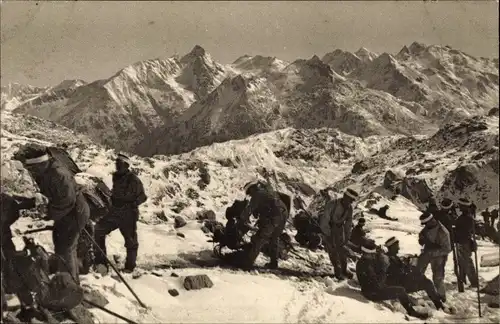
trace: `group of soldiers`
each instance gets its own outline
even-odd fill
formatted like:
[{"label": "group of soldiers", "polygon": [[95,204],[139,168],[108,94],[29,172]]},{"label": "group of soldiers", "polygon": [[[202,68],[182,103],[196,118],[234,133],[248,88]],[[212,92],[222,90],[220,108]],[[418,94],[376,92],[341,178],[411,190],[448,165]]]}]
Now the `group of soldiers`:
[{"label": "group of soldiers", "polygon": [[[368,300],[377,301],[399,299],[410,315],[424,319],[426,315],[415,310],[408,295],[411,291],[425,290],[438,309],[445,308],[446,294],[444,283],[446,262],[450,253],[457,247],[454,259],[457,279],[463,283],[468,279],[472,287],[478,287],[478,276],[470,255],[477,249],[473,235],[475,211],[472,203],[464,198],[457,201],[459,213],[450,199],[443,199],[439,206],[433,204],[419,217],[423,228],[418,237],[422,250],[414,265],[406,259],[398,257],[399,243],[396,237],[391,238],[381,247],[368,238],[364,229],[365,219],[360,217],[357,225],[353,227],[353,205],[360,196],[356,191],[349,188],[339,198],[331,199],[327,192],[322,192],[323,202],[319,208],[317,221],[313,221],[316,239],[300,238],[305,243],[324,246],[333,267],[335,279],[341,280],[353,278],[353,273],[348,270],[348,259],[353,249],[361,255],[356,266],[356,274],[363,294]],[[141,180],[130,169],[131,162],[127,156],[120,154],[116,157],[116,171],[112,174],[113,183],[110,209],[106,216],[97,220],[93,236],[85,229],[90,221],[90,209],[81,187],[75,181],[75,173],[51,155],[46,147],[28,146],[15,155],[29,172],[43,194],[48,200],[46,219],[54,221],[52,236],[55,254],[59,256],[58,271],[68,271],[78,285],[79,272],[76,249],[80,235],[87,235],[96,247],[94,266],[107,266],[105,237],[114,230],[119,229],[124,238],[127,255],[123,271],[132,272],[136,266],[138,246],[137,232],[138,206],[147,200]],[[290,201],[265,182],[253,181],[244,186],[244,191],[251,199],[241,204],[237,217],[228,218],[228,226],[240,233],[256,230],[250,243],[243,246],[236,258],[228,259],[235,266],[242,268],[251,268],[259,254],[266,247],[271,260],[266,266],[277,269],[280,257],[279,242],[290,214]],[[10,227],[19,217],[19,210],[34,208],[37,204],[36,199],[17,196],[11,196],[2,191],[2,256],[8,266],[16,253]],[[430,263],[432,271],[432,281],[426,278],[424,274]],[[250,215],[257,217],[256,227],[250,224]],[[2,266],[2,276],[6,272]]]},{"label": "group of soldiers", "polygon": [[[419,235],[419,243],[422,247],[420,255],[411,257],[398,257],[400,247],[397,237],[389,238],[383,246],[377,246],[374,240],[369,239],[364,228],[366,221],[362,216],[353,229],[353,204],[359,197],[358,192],[348,188],[341,197],[327,200],[325,205],[320,210],[314,232],[321,237],[320,241],[328,254],[334,270],[334,276],[339,280],[354,278],[347,266],[351,252],[360,252],[360,257],[356,265],[356,274],[364,297],[375,302],[387,300],[398,299],[409,315],[424,319],[428,317],[428,313],[416,310],[408,293],[424,290],[437,308],[450,312],[450,307],[446,304],[445,269],[449,254],[454,250],[453,259],[457,280],[465,284],[468,278],[471,288],[478,286],[478,276],[472,260],[472,253],[478,249],[473,234],[475,223],[475,205],[465,198],[459,199],[456,204],[451,199],[443,199],[439,207],[429,204],[429,208],[420,215],[420,222],[423,227]],[[258,229],[247,249],[239,254],[240,258],[232,259],[235,266],[248,267],[252,265],[264,245],[269,243],[273,247],[278,247],[278,238],[283,231],[289,212],[278,195],[270,187],[257,181],[247,184],[245,188],[246,192],[251,198],[239,221],[248,229],[248,217],[252,212],[258,219]],[[275,268],[278,266],[278,254],[273,254],[267,266]],[[430,263],[432,273],[432,280],[428,279],[424,274]],[[310,240],[304,236],[299,236],[305,245],[310,244]]]},{"label": "group of soldiers", "polygon": [[[95,267],[108,266],[105,241],[106,236],[115,229],[119,229],[124,238],[127,251],[127,256],[123,271],[132,272],[136,266],[136,262],[138,246],[137,231],[137,222],[139,218],[138,206],[147,200],[141,180],[130,169],[131,162],[128,157],[122,154],[117,155],[115,163],[116,169],[112,176],[113,182],[111,198],[111,205],[107,214],[96,222],[93,235],[86,229],[90,222],[90,210],[88,201],[83,192],[83,187],[77,184],[73,168],[64,163],[62,159],[52,154],[50,148],[37,145],[28,145],[20,149],[14,156],[14,159],[20,161],[47,200],[45,215],[44,219],[53,221],[52,236],[56,264],[53,272],[65,272],[70,274],[75,283],[79,286],[79,262],[77,256],[77,246],[82,236],[86,236],[96,246],[95,261]],[[2,280],[2,310],[4,306],[4,292],[17,294],[21,302],[21,313],[30,311],[35,302],[31,299],[22,298],[23,292],[17,291],[15,287],[9,287],[9,275],[26,269],[17,269],[16,258],[20,252],[15,249],[11,227],[19,218],[21,210],[35,208],[41,202],[34,198],[8,194],[2,186],[1,200],[2,258],[2,277],[7,280]]]}]

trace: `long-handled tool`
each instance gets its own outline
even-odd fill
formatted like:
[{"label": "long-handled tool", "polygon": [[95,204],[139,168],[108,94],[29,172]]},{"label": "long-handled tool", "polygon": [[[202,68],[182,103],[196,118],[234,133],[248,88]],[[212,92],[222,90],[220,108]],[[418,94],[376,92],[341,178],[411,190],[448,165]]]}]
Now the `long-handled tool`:
[{"label": "long-handled tool", "polygon": [[476,215],[474,210],[474,224],[472,227],[472,238],[475,249],[474,250],[475,262],[476,272],[477,292],[478,307],[479,317],[482,317],[481,308],[480,292],[479,283],[479,268],[477,254],[477,244],[475,234],[475,221]]},{"label": "long-handled tool", "polygon": [[462,280],[462,270],[458,262],[457,253],[457,247],[455,242],[454,241],[454,232],[452,227],[450,235],[452,248],[452,250],[454,267],[454,271],[457,277],[457,282],[458,290],[461,294],[462,293],[464,292],[464,283]]},{"label": "long-handled tool", "polygon": [[83,301],[91,306],[99,309],[103,311],[124,321],[131,324],[138,324],[138,323],[129,319],[110,310],[106,309],[106,308],[91,301],[86,299],[83,300]]},{"label": "long-handled tool", "polygon": [[116,273],[120,279],[125,285],[135,298],[137,301],[142,307],[147,309],[148,307],[144,304],[133,290],[113,264],[109,260],[104,252],[97,243],[94,239],[88,232],[86,229],[83,229],[83,233],[86,235],[96,248],[104,257],[107,262],[112,268]]}]

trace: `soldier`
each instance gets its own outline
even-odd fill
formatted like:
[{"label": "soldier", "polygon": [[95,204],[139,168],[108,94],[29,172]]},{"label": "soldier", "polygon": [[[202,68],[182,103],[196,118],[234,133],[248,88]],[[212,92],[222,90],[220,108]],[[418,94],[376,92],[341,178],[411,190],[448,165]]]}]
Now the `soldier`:
[{"label": "soldier", "polygon": [[472,236],[473,232],[473,226],[475,226],[475,217],[471,202],[465,198],[460,198],[458,202],[459,208],[461,212],[455,223],[455,241],[457,248],[457,257],[460,269],[461,281],[464,282],[466,277],[469,279],[470,287],[478,287],[478,280],[476,271],[471,255],[477,248],[475,245],[475,241]]},{"label": "soldier", "polygon": [[488,208],[485,208],[487,209],[480,214],[483,216],[484,224],[488,227],[493,225],[490,225],[490,222],[491,216],[490,212]]},{"label": "soldier", "polygon": [[17,159],[20,159],[25,167],[33,177],[43,195],[48,198],[48,214],[46,219],[54,220],[53,233],[53,239],[55,254],[60,255],[58,270],[62,272],[68,271],[78,284],[79,283],[78,272],[77,247],[78,241],[81,233],[88,221],[90,216],[89,207],[85,198],[76,183],[73,174],[63,165],[49,155],[46,147],[36,146],[27,146],[16,153]]},{"label": "soldier", "polygon": [[448,255],[452,250],[451,246],[450,235],[447,229],[428,212],[424,212],[420,217],[420,222],[424,227],[419,235],[419,243],[422,247],[422,252],[418,258],[417,264],[417,268],[420,273],[424,274],[430,262],[433,275],[433,281],[437,291],[442,301],[446,303],[446,292],[444,284],[445,271],[445,267]]},{"label": "soldier", "polygon": [[339,281],[346,277],[350,279],[354,276],[347,270],[347,255],[345,250],[345,246],[348,242],[351,234],[353,209],[352,205],[358,197],[358,193],[352,189],[347,189],[344,193],[343,197],[332,200],[327,203],[324,213],[320,215],[319,224],[322,233],[324,237],[322,240],[328,253],[334,269],[334,275]]},{"label": "soldier", "polygon": [[356,274],[361,288],[361,292],[364,297],[374,302],[379,302],[387,300],[398,299],[408,313],[408,315],[422,319],[426,319],[430,315],[417,311],[414,307],[404,287],[400,286],[390,286],[387,282],[387,271],[390,265],[389,258],[384,254],[377,251],[377,246],[371,241],[365,240],[361,249],[363,253],[356,265]]},{"label": "soldier", "polygon": [[438,294],[432,281],[416,270],[411,264],[408,259],[404,260],[398,256],[399,250],[400,250],[399,241],[396,237],[391,237],[385,242],[385,246],[387,249],[387,256],[389,257],[390,265],[387,271],[387,284],[393,286],[403,286],[407,292],[411,293],[423,290],[425,291],[438,310],[444,308],[444,306]]},{"label": "soldier", "polygon": [[499,217],[498,212],[498,208],[496,208],[491,211],[491,227],[494,227],[495,226],[495,222],[498,218]]},{"label": "soldier", "polygon": [[458,261],[456,257],[454,245],[455,227],[455,222],[458,217],[452,200],[448,198],[444,198],[440,204],[440,208],[436,210],[434,215],[435,219],[441,223],[448,230],[450,237],[450,241],[452,246],[454,267],[454,272],[456,277],[459,278],[459,274]]},{"label": "soldier", "polygon": [[[139,245],[137,234],[137,222],[139,218],[139,213],[138,206],[145,202],[147,199],[141,180],[129,169],[131,162],[129,158],[122,154],[118,154],[115,162],[116,170],[112,177],[113,183],[111,200],[112,205],[108,214],[99,220],[95,227],[95,239],[101,250],[106,253],[106,247],[105,240],[107,235],[118,228],[124,238],[127,255],[125,265],[123,271],[128,273],[133,272],[136,266],[137,253]],[[96,251],[95,256],[95,265],[107,265],[106,258],[100,251]]]},{"label": "soldier", "polygon": [[271,244],[271,260],[266,266],[272,268],[277,268],[279,255],[278,244],[279,238],[284,230],[288,216],[287,207],[278,194],[265,186],[262,186],[260,182],[256,181],[245,184],[244,189],[246,194],[251,197],[249,202],[241,214],[239,224],[248,224],[249,218],[251,214],[258,217],[258,229],[256,234],[252,236],[252,242],[250,248],[245,252],[245,256],[242,262],[241,266],[245,268],[250,268],[266,243]]},{"label": "soldier", "polygon": [[361,217],[358,221],[357,225],[353,228],[350,240],[355,246],[361,246],[362,243],[364,238],[366,238],[366,231],[364,230],[364,226],[366,222],[365,218]]}]

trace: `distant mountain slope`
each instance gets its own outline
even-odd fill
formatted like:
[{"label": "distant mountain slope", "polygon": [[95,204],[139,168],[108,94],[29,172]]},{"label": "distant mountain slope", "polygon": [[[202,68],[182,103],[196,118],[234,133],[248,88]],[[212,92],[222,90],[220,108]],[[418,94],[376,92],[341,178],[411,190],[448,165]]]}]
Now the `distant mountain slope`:
[{"label": "distant mountain slope", "polygon": [[364,47],[353,53],[337,50],[327,53],[321,59],[316,55],[309,59],[299,59],[289,63],[273,57],[243,55],[230,65],[216,63],[203,48],[197,45],[187,54],[181,57],[147,60],[130,65],[109,78],[88,83],[68,80],[55,87],[39,89],[30,87],[14,86],[2,88],[2,107],[52,120],[89,136],[95,141],[120,150],[133,151],[142,155],[186,152],[197,147],[288,127],[304,128],[333,127],[352,135],[365,137],[376,134],[428,134],[444,123],[487,113],[492,108],[499,106],[498,59],[475,58],[448,46],[426,45],[415,42],[395,55],[374,53]]}]

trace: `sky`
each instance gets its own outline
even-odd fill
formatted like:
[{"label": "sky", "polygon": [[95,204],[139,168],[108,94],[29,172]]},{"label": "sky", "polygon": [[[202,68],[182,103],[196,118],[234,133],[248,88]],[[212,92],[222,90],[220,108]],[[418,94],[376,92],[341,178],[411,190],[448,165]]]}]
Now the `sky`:
[{"label": "sky", "polygon": [[474,56],[498,57],[498,1],[365,1],[325,2],[271,1],[149,2],[115,1],[27,2],[2,0],[1,6],[1,83],[15,82],[37,86],[55,85],[66,79],[82,79],[88,82],[109,77],[126,66],[145,59],[166,58],[176,54],[185,55],[198,43],[220,63],[231,63],[244,54],[274,56],[286,61],[323,55],[338,48],[351,51],[364,47],[374,52],[395,54],[404,46],[416,41],[431,44],[449,45]]}]

